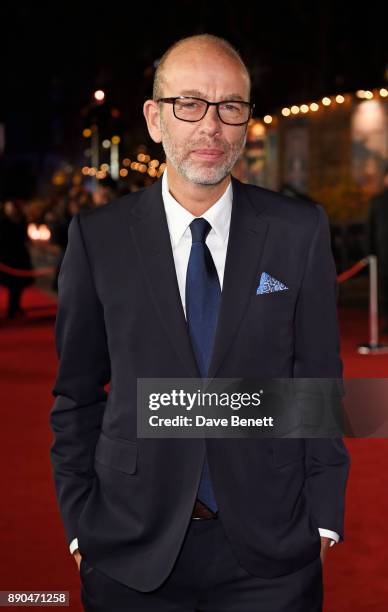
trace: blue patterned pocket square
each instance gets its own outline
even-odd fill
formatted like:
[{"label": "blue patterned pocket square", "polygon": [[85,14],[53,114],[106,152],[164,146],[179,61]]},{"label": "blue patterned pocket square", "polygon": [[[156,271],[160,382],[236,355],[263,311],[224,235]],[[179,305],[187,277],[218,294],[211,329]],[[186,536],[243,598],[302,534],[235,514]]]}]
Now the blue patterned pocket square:
[{"label": "blue patterned pocket square", "polygon": [[261,274],[259,285],[256,290],[256,295],[275,292],[280,291],[288,290],[288,287],[280,281],[265,272]]}]

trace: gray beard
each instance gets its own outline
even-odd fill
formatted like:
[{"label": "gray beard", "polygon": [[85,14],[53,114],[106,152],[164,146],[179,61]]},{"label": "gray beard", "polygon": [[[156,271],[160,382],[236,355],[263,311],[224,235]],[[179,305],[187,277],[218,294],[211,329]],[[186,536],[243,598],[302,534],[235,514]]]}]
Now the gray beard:
[{"label": "gray beard", "polygon": [[161,125],[162,145],[167,159],[181,176],[192,183],[205,186],[214,185],[218,184],[223,181],[225,177],[229,175],[238,159],[245,144],[246,136],[246,131],[242,136],[239,142],[229,147],[226,157],[221,165],[210,167],[198,167],[191,160],[188,155],[189,151],[180,152],[174,145],[164,124],[161,118]]}]

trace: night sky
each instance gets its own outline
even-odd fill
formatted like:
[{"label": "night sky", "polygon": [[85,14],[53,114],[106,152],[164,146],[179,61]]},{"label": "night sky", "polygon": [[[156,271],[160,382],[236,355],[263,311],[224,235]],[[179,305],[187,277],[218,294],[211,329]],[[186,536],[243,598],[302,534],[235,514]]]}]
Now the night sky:
[{"label": "night sky", "polygon": [[305,102],[327,94],[384,86],[388,75],[387,2],[362,3],[359,9],[354,2],[307,2],[301,0],[287,3],[230,1],[181,0],[162,3],[152,2],[59,3],[3,2],[0,9],[1,25],[2,88],[0,119],[6,126],[6,153],[8,158],[24,155],[44,156],[49,150],[72,158],[82,146],[80,131],[87,121],[87,110],[93,91],[101,86],[107,93],[107,105],[120,109],[122,124],[128,131],[131,146],[147,140],[141,109],[143,101],[151,92],[154,62],[172,42],[186,35],[207,32],[223,36],[237,47],[250,68],[253,79],[252,97],[258,117],[288,104]]}]

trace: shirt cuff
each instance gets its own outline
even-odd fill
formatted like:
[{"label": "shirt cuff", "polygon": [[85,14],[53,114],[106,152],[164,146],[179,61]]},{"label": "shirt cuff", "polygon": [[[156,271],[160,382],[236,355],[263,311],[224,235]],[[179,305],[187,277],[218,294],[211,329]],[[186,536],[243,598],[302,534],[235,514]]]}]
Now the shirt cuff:
[{"label": "shirt cuff", "polygon": [[332,541],[330,542],[330,546],[331,548],[334,544],[339,542],[340,538],[339,534],[333,531],[321,528],[318,528],[321,537],[326,537],[331,539]]},{"label": "shirt cuff", "polygon": [[78,548],[78,539],[76,538],[74,538],[71,542],[69,546],[70,552],[72,555]]}]

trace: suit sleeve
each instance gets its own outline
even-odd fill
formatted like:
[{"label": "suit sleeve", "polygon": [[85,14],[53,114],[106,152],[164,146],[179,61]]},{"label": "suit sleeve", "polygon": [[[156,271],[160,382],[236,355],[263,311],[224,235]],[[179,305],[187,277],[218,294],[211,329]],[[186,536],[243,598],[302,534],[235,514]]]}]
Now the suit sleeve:
[{"label": "suit sleeve", "polygon": [[51,452],[51,460],[57,497],[69,544],[77,535],[78,519],[92,487],[95,476],[94,467],[94,453],[102,422],[107,396],[104,386],[110,381],[110,363],[106,338],[102,306],[97,295],[82,234],[81,223],[82,219],[79,214],[73,218],[69,227],[69,240],[58,278],[58,309],[55,331],[56,348],[59,359],[59,367],[52,394],[56,398],[50,414],[50,423],[54,436]]},{"label": "suit sleeve", "polygon": [[[317,215],[317,222],[310,245],[302,283],[296,306],[295,319],[294,378],[330,378],[335,379],[333,383],[342,378],[342,364],[340,356],[340,346],[336,304],[337,288],[336,271],[331,251],[329,226],[326,214],[321,206],[316,205]],[[319,527],[336,532],[343,540],[344,510],[345,492],[350,462],[348,452],[341,438],[305,438],[306,456],[306,492],[312,513]]]}]

